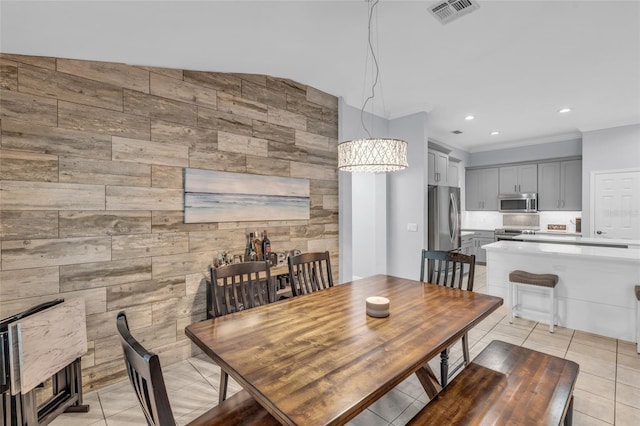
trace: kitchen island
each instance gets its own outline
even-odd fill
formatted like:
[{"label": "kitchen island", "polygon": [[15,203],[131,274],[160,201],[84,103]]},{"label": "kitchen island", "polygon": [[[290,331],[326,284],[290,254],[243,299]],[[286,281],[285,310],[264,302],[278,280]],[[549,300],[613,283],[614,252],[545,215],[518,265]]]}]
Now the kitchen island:
[{"label": "kitchen island", "polygon": [[[501,297],[507,302],[508,293],[509,273],[518,269],[533,273],[549,273],[558,275],[559,279],[556,289],[556,297],[558,320],[557,325],[629,341],[636,341],[636,331],[634,286],[640,284],[640,248],[597,247],[586,245],[557,244],[515,241],[511,240],[492,243],[484,246],[487,252],[487,285],[489,294]],[[548,310],[548,292],[532,286],[520,286],[520,301],[523,306],[543,311]],[[533,320],[547,321],[546,316],[524,311],[522,317]]]},{"label": "kitchen island", "polygon": [[581,245],[603,247],[632,248],[640,248],[640,240],[620,239],[594,238],[563,234],[539,234],[537,233],[533,235],[525,234],[521,234],[513,237],[513,240],[531,242],[559,244]]}]

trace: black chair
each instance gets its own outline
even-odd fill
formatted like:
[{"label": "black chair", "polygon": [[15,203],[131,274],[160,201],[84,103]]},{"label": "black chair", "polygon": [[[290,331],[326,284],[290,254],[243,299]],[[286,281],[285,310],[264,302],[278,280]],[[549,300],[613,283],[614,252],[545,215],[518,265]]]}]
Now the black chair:
[{"label": "black chair", "polygon": [[[211,280],[207,285],[207,318],[218,317],[274,302],[276,298],[276,292],[275,285],[271,277],[269,264],[265,261],[258,262],[245,262],[223,266],[218,268],[210,267]],[[228,374],[221,370],[219,398],[219,404],[226,399],[228,380]]]},{"label": "black chair", "polygon": [[[454,252],[422,250],[422,256],[420,276],[420,281],[463,290],[473,291],[475,264],[475,256]],[[441,383],[443,387],[446,386],[449,377],[462,367],[467,365],[470,361],[468,338],[466,332],[462,338],[463,362],[450,371],[448,366],[449,348],[441,353]]]},{"label": "black chair", "polygon": [[[168,398],[158,355],[148,351],[131,335],[125,312],[119,312],[117,316],[117,328],[120,335],[123,350],[126,369],[131,383],[149,426],[172,426],[176,424]],[[255,401],[248,392],[242,390],[221,404],[212,408],[194,420],[188,423],[188,426],[206,426],[253,425],[276,425],[280,423]]]},{"label": "black chair", "polygon": [[288,257],[289,274],[291,282],[292,295],[294,296],[311,293],[320,290],[333,287],[333,280],[331,270],[329,251],[323,252],[305,253],[295,256]]},{"label": "black chair", "polygon": [[275,301],[275,286],[272,281],[268,262],[245,262],[223,266],[218,268],[210,267],[211,280],[207,286],[207,318],[217,317],[270,303]]}]

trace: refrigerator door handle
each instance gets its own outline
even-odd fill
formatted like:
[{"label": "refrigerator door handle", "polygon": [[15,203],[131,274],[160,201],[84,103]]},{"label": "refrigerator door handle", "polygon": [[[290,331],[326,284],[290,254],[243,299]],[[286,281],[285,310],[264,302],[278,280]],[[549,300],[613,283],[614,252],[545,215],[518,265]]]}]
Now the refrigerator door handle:
[{"label": "refrigerator door handle", "polygon": [[449,225],[450,239],[452,243],[455,241],[455,237],[457,234],[457,230],[458,222],[457,218],[458,216],[456,199],[454,194],[450,192],[449,207]]}]

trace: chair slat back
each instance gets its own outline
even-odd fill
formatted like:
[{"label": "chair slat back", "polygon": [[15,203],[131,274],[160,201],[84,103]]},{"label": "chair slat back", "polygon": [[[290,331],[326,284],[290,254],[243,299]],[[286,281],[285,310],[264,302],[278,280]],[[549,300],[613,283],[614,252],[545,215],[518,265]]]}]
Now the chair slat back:
[{"label": "chair slat back", "polygon": [[157,355],[146,350],[130,333],[125,312],[120,312],[117,316],[117,326],[124,354],[125,364],[129,378],[141,407],[149,425],[156,426],[172,426],[176,425],[167,394],[159,359]]},{"label": "chair slat back", "polygon": [[245,262],[223,266],[218,268],[210,267],[211,280],[207,285],[207,318],[217,317],[267,304],[276,301],[276,290],[271,278],[269,264],[265,262]]},{"label": "chair slat back", "polygon": [[329,251],[324,252],[305,253],[295,256],[290,256],[288,261],[292,292],[293,296],[306,294],[334,286],[331,270]]},{"label": "chair slat back", "polygon": [[[422,256],[420,278],[421,281],[440,285],[453,288],[463,289],[473,291],[475,265],[475,255],[467,255],[455,252],[437,251],[422,250]],[[468,274],[464,274],[464,265],[469,265]]]}]

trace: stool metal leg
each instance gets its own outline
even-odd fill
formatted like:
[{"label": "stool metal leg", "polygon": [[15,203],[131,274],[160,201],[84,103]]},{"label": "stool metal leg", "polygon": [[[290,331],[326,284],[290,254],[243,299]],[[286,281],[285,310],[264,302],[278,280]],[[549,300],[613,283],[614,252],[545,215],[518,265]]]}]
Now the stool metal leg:
[{"label": "stool metal leg", "polygon": [[636,307],[636,314],[637,318],[636,331],[637,337],[636,335],[637,343],[637,353],[640,354],[640,300],[638,300]]},{"label": "stool metal leg", "polygon": [[509,314],[509,322],[513,324],[513,310],[515,305],[514,302],[514,291],[515,283],[509,282],[508,287],[508,294]]},{"label": "stool metal leg", "polygon": [[551,287],[550,290],[550,326],[549,324],[550,333],[554,333],[555,312],[555,288]]}]

